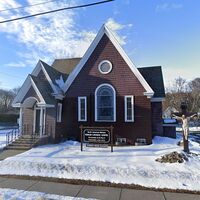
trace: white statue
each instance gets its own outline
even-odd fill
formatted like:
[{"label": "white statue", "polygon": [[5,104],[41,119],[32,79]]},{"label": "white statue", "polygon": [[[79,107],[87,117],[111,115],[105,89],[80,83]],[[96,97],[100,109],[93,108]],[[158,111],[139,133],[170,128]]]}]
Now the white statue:
[{"label": "white statue", "polygon": [[189,130],[189,124],[190,120],[196,116],[198,115],[196,114],[192,115],[188,117],[187,117],[184,115],[183,115],[180,117],[177,116],[173,114],[172,116],[174,116],[172,117],[178,120],[181,120],[182,124],[182,127],[185,140],[188,140]]}]

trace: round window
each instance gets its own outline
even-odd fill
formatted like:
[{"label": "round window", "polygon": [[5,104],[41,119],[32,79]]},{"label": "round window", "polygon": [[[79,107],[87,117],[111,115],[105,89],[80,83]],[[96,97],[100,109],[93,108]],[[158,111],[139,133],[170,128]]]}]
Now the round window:
[{"label": "round window", "polygon": [[99,71],[103,74],[107,74],[111,72],[112,68],[112,63],[110,61],[106,60],[105,60],[101,62],[98,67]]}]

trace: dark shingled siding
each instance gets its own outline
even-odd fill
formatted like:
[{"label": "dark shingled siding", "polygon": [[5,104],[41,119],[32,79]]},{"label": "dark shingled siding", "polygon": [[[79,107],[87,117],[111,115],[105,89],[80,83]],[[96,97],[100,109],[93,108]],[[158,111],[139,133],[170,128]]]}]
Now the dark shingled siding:
[{"label": "dark shingled siding", "polygon": [[[94,126],[107,126],[114,125],[114,137],[127,137],[129,144],[134,144],[136,138],[146,138],[149,145],[152,141],[151,110],[151,104],[150,99],[143,95],[143,92],[145,92],[144,88],[132,72],[106,35],[104,35],[89,59],[72,84],[66,94],[66,98],[64,99],[64,103],[63,110],[64,108],[63,119],[64,123],[65,137],[72,137],[80,139],[80,132],[79,127],[81,124],[85,125]],[[117,109],[116,111],[117,115],[117,121],[113,123],[94,122],[94,94],[95,90],[99,85],[104,83],[109,83],[115,88],[117,97],[116,101]],[[88,106],[88,121],[84,123],[77,122],[77,96],[87,96]],[[124,95],[134,95],[134,101],[135,105],[134,109],[135,115],[135,122],[124,122]],[[113,67],[112,72],[106,75],[102,75],[98,70],[98,65],[101,61],[107,59],[112,62]]]}]

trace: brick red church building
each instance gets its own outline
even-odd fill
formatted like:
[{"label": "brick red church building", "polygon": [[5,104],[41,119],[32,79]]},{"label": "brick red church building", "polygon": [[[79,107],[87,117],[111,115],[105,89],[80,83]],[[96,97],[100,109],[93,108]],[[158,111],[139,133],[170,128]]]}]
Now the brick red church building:
[{"label": "brick red church building", "polygon": [[95,127],[101,127],[113,125],[114,142],[130,144],[135,144],[138,138],[144,139],[147,144],[151,144],[153,135],[163,135],[162,118],[162,101],[164,100],[165,94],[161,67],[149,67],[137,68],[125,53],[112,33],[104,24],[92,43],[82,58],[60,59],[55,60],[51,66],[40,60],[31,74],[27,77],[18,94],[13,102],[13,107],[20,107],[20,129],[23,134],[37,134],[42,138],[46,137],[52,142],[59,142],[64,138],[80,140],[80,125]]}]

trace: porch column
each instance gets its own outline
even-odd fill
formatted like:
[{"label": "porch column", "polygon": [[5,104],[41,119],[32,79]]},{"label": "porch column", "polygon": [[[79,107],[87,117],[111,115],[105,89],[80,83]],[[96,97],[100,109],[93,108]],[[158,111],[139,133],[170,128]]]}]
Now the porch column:
[{"label": "porch column", "polygon": [[23,113],[23,109],[24,108],[20,107],[19,120],[19,130],[20,134],[22,134],[23,126],[22,128],[23,123],[22,118]]},{"label": "porch column", "polygon": [[40,111],[40,136],[42,136],[43,132],[43,115],[44,117],[43,112],[43,108],[41,106]]}]

